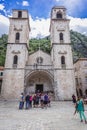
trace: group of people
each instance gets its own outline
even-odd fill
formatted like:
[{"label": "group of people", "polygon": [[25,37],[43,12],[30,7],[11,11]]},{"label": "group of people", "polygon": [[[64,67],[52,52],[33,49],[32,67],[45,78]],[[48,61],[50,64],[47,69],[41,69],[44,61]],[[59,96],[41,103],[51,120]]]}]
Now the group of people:
[{"label": "group of people", "polygon": [[[26,95],[23,94],[25,93],[21,93],[20,98],[19,109],[23,109],[25,105],[25,109],[28,109],[34,107],[39,108],[37,107],[45,108],[50,107],[50,95],[49,97],[48,93],[37,93],[33,95],[28,94]],[[86,117],[84,111],[85,111],[84,106],[84,102],[82,98],[80,97],[79,96],[76,100],[76,97],[73,93],[72,98],[72,100],[75,105],[75,110],[74,114],[76,114],[77,111],[79,113],[81,122],[83,122],[83,119],[87,125],[87,122]]]},{"label": "group of people", "polygon": [[[23,95],[25,94],[21,93],[20,98],[19,109],[23,109],[24,107],[25,106],[25,109],[28,109],[34,107],[38,108],[36,107],[47,108],[49,106],[50,108],[50,95],[49,97],[48,93],[37,93],[33,95],[27,94],[28,95]],[[25,105],[24,105],[24,104],[25,104]]]},{"label": "group of people", "polygon": [[87,125],[87,121],[84,111],[85,111],[84,106],[84,101],[82,97],[78,97],[76,100],[76,97],[73,93],[72,98],[73,102],[75,105],[75,110],[74,114],[76,114],[76,112],[79,113],[81,122],[83,122],[83,119]]}]

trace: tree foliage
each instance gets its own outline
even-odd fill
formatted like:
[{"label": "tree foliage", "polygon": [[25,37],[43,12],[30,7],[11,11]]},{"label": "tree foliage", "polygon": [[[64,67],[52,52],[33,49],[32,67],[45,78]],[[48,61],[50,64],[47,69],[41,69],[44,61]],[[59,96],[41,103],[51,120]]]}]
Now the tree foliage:
[{"label": "tree foliage", "polygon": [[[71,30],[70,32],[71,40],[72,49],[73,53],[73,57],[74,61],[79,58],[80,58],[84,57],[87,58],[87,36],[83,35],[82,34]],[[37,38],[30,39],[29,44],[29,52],[30,54],[38,50],[39,50],[39,48],[45,52],[50,54],[51,50],[50,36],[40,39],[35,39]],[[6,54],[7,41],[8,37],[6,34],[3,34],[0,38],[0,66],[4,66]]]},{"label": "tree foliage", "polygon": [[8,37],[6,34],[3,34],[0,38],[0,66],[4,66],[6,54],[7,41]]},{"label": "tree foliage", "polygon": [[31,53],[36,51],[40,49],[39,48],[45,52],[50,53],[51,47],[50,41],[49,37],[47,37],[45,38],[37,40],[39,39],[31,39],[29,42],[29,52]]}]

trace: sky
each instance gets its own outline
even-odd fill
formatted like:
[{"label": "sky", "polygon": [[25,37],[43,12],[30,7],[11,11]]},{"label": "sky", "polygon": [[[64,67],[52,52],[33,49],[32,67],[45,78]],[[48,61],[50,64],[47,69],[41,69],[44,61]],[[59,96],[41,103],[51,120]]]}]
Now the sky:
[{"label": "sky", "polygon": [[3,34],[8,34],[9,28],[9,17],[12,16],[12,9],[27,9],[29,13],[30,26],[31,30],[30,34],[30,38],[40,37],[44,37],[49,35],[50,17],[52,7],[57,6],[65,6],[65,7],[67,10],[67,18],[71,19],[70,20],[70,29],[81,33],[87,35],[87,0],[0,0],[0,37]]}]

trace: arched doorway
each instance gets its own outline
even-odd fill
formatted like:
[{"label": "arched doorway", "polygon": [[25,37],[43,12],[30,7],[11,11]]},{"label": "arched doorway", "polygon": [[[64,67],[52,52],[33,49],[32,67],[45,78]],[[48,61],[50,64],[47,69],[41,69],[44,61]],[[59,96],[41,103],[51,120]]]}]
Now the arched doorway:
[{"label": "arched doorway", "polygon": [[37,71],[32,71],[31,73],[27,74],[26,78],[25,79],[25,88],[24,89],[25,93],[29,93],[32,94],[38,92],[50,92],[54,93],[53,87],[53,83],[54,79],[53,81],[53,76],[50,72],[39,70],[35,70]]}]

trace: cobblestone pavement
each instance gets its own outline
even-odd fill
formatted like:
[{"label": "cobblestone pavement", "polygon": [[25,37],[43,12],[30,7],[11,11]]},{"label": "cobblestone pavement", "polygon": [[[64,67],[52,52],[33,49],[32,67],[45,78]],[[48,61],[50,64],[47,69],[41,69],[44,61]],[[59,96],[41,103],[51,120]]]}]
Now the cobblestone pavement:
[{"label": "cobblestone pavement", "polygon": [[[37,108],[33,108],[29,110],[18,110],[18,102],[12,102],[4,101],[0,101],[0,130],[87,130],[87,124],[83,123],[85,122],[81,123],[80,121],[78,113],[75,115],[73,115],[74,111],[74,104],[73,106],[72,102],[52,102],[51,107],[46,109]],[[85,108],[87,111],[87,106],[86,104]],[[86,110],[85,113],[87,117],[87,112]]]}]

